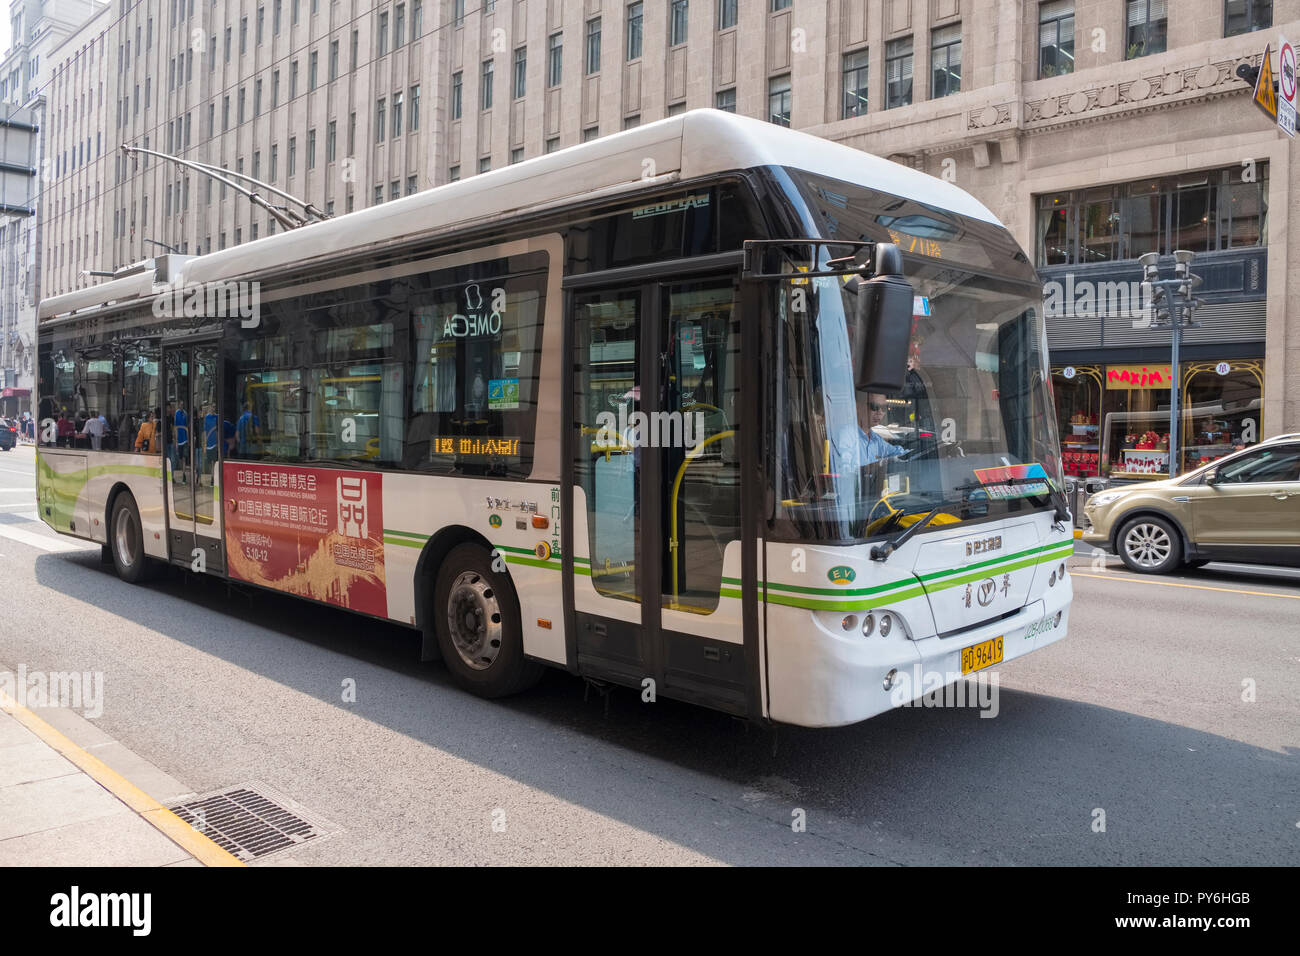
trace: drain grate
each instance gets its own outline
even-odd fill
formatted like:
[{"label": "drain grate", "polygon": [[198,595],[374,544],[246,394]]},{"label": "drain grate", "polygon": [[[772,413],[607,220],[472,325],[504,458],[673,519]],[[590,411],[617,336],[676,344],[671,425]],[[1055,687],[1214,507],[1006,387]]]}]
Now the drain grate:
[{"label": "drain grate", "polygon": [[240,860],[249,863],[327,835],[331,832],[323,822],[309,817],[301,807],[264,786],[255,784],[231,788],[191,799],[170,808],[173,813]]}]

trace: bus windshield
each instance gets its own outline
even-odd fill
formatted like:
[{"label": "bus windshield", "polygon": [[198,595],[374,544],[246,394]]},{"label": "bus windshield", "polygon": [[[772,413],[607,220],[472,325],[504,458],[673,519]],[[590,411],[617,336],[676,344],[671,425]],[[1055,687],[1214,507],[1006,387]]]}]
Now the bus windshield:
[{"label": "bus windshield", "polygon": [[[903,389],[892,392],[855,391],[845,317],[857,301],[838,278],[817,278],[772,286],[776,301],[768,392],[773,398],[771,530],[773,536],[788,540],[843,541],[894,535],[929,514],[928,527],[937,528],[1050,508],[1050,492],[1061,487],[1062,478],[1047,378],[1040,290],[1003,230],[981,222],[976,229],[1002,234],[972,255],[976,232],[952,216],[962,249],[959,257],[905,255],[905,272],[916,293],[910,357]],[[887,236],[855,234],[852,238],[883,238],[908,248],[894,226]],[[932,252],[943,254],[959,246],[954,242]]]}]

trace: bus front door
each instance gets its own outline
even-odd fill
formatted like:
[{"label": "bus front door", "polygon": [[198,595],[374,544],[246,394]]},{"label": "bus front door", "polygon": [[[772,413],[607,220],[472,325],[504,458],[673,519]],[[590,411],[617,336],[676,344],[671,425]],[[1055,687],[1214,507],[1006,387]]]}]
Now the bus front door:
[{"label": "bus front door", "polygon": [[164,346],[164,379],[163,441],[164,475],[168,514],[168,541],[171,560],[202,572],[224,571],[220,490],[222,431],[219,414],[218,350],[214,342]]},{"label": "bus front door", "polygon": [[741,329],[736,282],[731,276],[573,290],[570,298],[573,359],[572,554],[564,557],[572,581],[577,670],[639,688],[647,701],[659,693],[743,715],[757,714],[749,665],[756,637],[746,641],[742,603]]}]

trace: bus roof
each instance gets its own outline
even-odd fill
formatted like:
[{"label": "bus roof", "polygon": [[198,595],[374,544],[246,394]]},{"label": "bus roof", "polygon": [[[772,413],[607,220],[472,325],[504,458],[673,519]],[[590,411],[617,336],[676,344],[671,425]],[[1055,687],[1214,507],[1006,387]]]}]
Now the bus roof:
[{"label": "bus roof", "polygon": [[[667,185],[717,173],[766,166],[790,167],[861,185],[990,223],[999,222],[985,206],[952,184],[856,149],[766,122],[706,108],[692,111],[331,219],[189,259],[180,269],[184,283],[202,283],[259,275],[281,268],[344,255],[350,251],[400,244],[420,235],[434,235],[472,224],[480,225],[585,199],[613,196],[656,183]],[[43,300],[39,312],[41,320],[115,301],[147,296],[148,279],[133,275],[130,282],[118,280]]]}]

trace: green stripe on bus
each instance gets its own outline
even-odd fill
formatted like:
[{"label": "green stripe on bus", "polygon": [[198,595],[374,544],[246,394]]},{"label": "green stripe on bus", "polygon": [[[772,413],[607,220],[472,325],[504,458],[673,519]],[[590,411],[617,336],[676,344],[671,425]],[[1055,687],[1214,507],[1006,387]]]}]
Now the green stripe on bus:
[{"label": "green stripe on bus", "polygon": [[556,562],[542,560],[534,558],[527,558],[512,555],[506,557],[507,564],[517,564],[545,568],[555,570],[561,570],[561,565]]},{"label": "green stripe on bus", "polygon": [[840,602],[821,601],[781,594],[775,595],[767,594],[767,602],[773,604],[814,610],[843,611],[852,611],[867,610],[887,605],[893,602],[907,600],[926,595],[922,588],[917,587],[909,590],[869,600],[855,600]]},{"label": "green stripe on bus", "polygon": [[423,547],[424,541],[412,540],[392,537],[385,533],[384,543],[419,549]]},{"label": "green stripe on bus", "polygon": [[385,528],[383,534],[389,535],[405,537],[417,539],[421,541],[427,541],[430,536],[425,534],[417,533]]},{"label": "green stripe on bus", "polygon": [[[935,593],[965,584],[975,582],[990,577],[989,568],[972,574],[936,583],[930,583],[925,589],[931,593]],[[1031,558],[1008,565],[1002,565],[993,570],[993,574],[1001,574],[1033,566],[1047,561],[1056,559],[1056,555],[1050,555],[1045,558]]]}]

